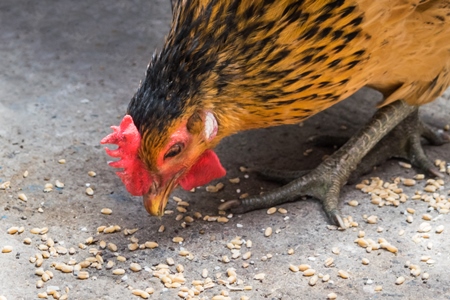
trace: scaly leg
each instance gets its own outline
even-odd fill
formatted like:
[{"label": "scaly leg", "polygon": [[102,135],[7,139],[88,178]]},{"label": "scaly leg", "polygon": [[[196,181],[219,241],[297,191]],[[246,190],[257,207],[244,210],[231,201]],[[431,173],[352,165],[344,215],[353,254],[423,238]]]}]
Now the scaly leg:
[{"label": "scaly leg", "polygon": [[[432,129],[421,121],[418,114],[418,109],[407,117],[384,137],[378,143],[363,159],[355,171],[352,172],[348,182],[354,182],[364,175],[370,172],[374,166],[379,165],[391,158],[402,158],[411,162],[413,166],[426,173],[432,176],[441,177],[443,176],[433,165],[428,159],[424,152],[420,141],[422,136],[432,145],[438,146],[450,141],[450,135],[436,130]],[[257,175],[264,179],[277,182],[284,184],[288,183],[310,172],[310,170],[293,171],[264,169],[260,171],[256,170]],[[319,137],[320,144],[333,145],[343,145],[348,139],[343,138],[325,137]]]},{"label": "scaly leg", "polygon": [[260,196],[255,196],[240,200],[231,200],[226,202],[219,206],[219,210],[232,210],[238,213],[275,206],[283,203],[295,201],[299,196],[304,195],[311,196],[322,201],[325,212],[333,223],[345,229],[345,227],[338,208],[340,189],[347,181],[350,175],[356,168],[366,154],[388,133],[409,115],[418,109],[408,105],[401,101],[398,101],[378,110],[370,122],[356,134],[343,146],[319,165],[318,167],[302,177],[298,178],[284,186],[266,193]]}]

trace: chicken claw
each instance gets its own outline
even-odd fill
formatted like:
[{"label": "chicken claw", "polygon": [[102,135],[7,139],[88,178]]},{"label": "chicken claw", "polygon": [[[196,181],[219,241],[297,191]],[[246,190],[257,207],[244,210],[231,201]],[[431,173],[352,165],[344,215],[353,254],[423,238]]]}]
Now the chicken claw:
[{"label": "chicken claw", "polygon": [[346,184],[351,174],[362,160],[377,144],[384,137],[406,118],[410,115],[417,114],[417,108],[406,104],[402,101],[397,101],[378,110],[370,122],[357,133],[343,146],[325,160],[316,168],[307,174],[300,177],[281,187],[268,192],[259,196],[255,196],[239,200],[231,200],[219,206],[219,210],[231,210],[237,213],[243,213],[249,211],[275,206],[284,203],[298,200],[300,196],[310,196],[322,201],[324,210],[332,223],[341,227],[345,228],[338,206],[341,187]]}]

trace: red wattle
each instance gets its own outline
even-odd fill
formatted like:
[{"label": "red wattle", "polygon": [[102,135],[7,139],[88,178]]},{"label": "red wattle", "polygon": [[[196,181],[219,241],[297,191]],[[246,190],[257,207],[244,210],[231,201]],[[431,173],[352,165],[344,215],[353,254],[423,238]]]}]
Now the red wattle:
[{"label": "red wattle", "polygon": [[206,150],[194,165],[190,169],[185,176],[184,176],[179,180],[179,184],[183,189],[187,190],[191,190],[192,188],[204,185],[215,179],[221,178],[226,175],[226,171],[221,164],[217,156],[214,151],[210,150]]}]

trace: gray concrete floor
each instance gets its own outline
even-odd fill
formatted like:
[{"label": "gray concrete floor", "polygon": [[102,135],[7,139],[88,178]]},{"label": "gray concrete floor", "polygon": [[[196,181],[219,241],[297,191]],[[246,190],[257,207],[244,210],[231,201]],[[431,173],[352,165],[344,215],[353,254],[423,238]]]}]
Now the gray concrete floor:
[{"label": "gray concrete floor", "polygon": [[[151,269],[170,258],[184,266],[185,287],[192,289],[194,280],[210,281],[216,285],[201,292],[199,298],[210,299],[224,291],[232,299],[310,299],[325,299],[332,291],[341,299],[450,299],[448,227],[440,234],[435,233],[436,226],[448,224],[449,217],[434,211],[428,212],[433,218],[428,236],[417,232],[428,207],[427,202],[410,200],[398,206],[378,207],[370,203],[371,197],[349,185],[342,192],[342,210],[344,215],[351,215],[359,226],[345,231],[328,230],[326,218],[318,202],[311,200],[283,205],[288,213],[268,215],[264,210],[232,217],[227,224],[197,220],[184,228],[175,218],[177,214],[175,200],[167,207],[175,212],[160,219],[148,216],[139,198],[129,196],[111,168],[106,163],[108,159],[98,141],[110,131],[109,126],[118,124],[155,48],[161,47],[170,22],[170,1],[157,0],[147,1],[22,1],[3,0],[0,4],[0,183],[11,182],[10,189],[0,190],[0,247],[13,246],[12,252],[0,254],[0,294],[9,299],[37,299],[38,293],[57,288],[70,299],[138,299],[130,290],[154,288],[150,299],[179,299],[180,287],[165,287]],[[203,188],[191,193],[178,190],[173,194],[190,203],[186,217],[198,212],[215,217],[221,199],[234,199],[238,192],[254,194],[277,186],[240,173],[239,166],[260,166],[295,169],[307,169],[316,166],[331,149],[312,146],[307,138],[319,135],[335,135],[348,136],[368,120],[375,109],[378,94],[365,89],[348,100],[306,121],[303,126],[287,126],[242,133],[227,139],[219,145],[217,152],[228,171],[224,191],[208,194]],[[52,238],[58,246],[75,247],[75,254],[61,254],[45,259],[42,267],[55,275],[41,289],[36,288],[35,264],[29,262],[29,258],[40,252],[43,236],[30,233],[30,229],[48,227],[47,238]],[[87,281],[54,269],[53,263],[68,263],[70,259],[80,262],[93,255],[93,248],[100,249],[105,263],[101,270],[90,267]],[[440,128],[450,121],[449,102],[442,98],[422,109],[424,120]],[[386,181],[399,177],[413,178],[415,169],[402,169],[396,160],[387,162],[362,179],[377,176]],[[382,237],[398,248],[397,255],[381,249],[370,253],[353,242],[361,229],[374,241]],[[308,284],[309,278],[289,270],[290,265],[308,264],[319,274],[332,276],[327,284],[320,279],[314,287]],[[159,248],[129,251],[130,237],[123,235],[126,228],[140,228],[134,235],[142,245],[145,241],[157,241]],[[234,259],[226,245],[237,236],[253,242],[252,248],[241,246],[241,257]],[[450,145],[425,148],[431,159],[450,160]],[[97,234],[97,226],[119,225],[123,231],[111,234]],[[228,268],[236,269],[238,283],[223,285]],[[115,268],[125,268],[126,275],[114,275],[105,265],[108,260],[116,262]],[[423,180],[413,187],[401,186],[409,197],[425,186]],[[422,274],[415,278],[405,266],[407,261],[419,266]],[[44,194],[44,184],[62,181],[66,185]],[[117,253],[99,248],[101,240],[118,245]],[[91,236],[98,241],[83,251],[77,246]],[[24,233],[11,235],[6,232],[12,226],[24,227]],[[406,208],[415,208],[413,223],[406,222]],[[363,215],[380,217],[377,224],[366,224]],[[144,269],[134,274],[129,268],[131,262],[139,263]],[[178,254],[182,248],[193,254],[191,260]],[[337,277],[339,269],[350,273],[348,280]],[[344,203],[355,198],[361,205],[352,208]],[[85,194],[87,182],[95,190],[93,197]],[[274,232],[270,237],[263,236],[266,227],[272,227]],[[99,212],[104,206],[113,210],[110,216]],[[335,259],[332,267],[323,266],[328,257]],[[174,236],[184,237],[181,245],[171,241]],[[228,178],[241,177],[240,184],[229,183]],[[402,285],[394,284],[399,275],[406,279]],[[267,274],[262,281],[253,279],[259,273]],[[26,202],[17,199],[20,192],[29,198]],[[428,256],[436,262],[421,262],[422,256]],[[251,250],[251,259],[243,260],[242,255]],[[438,191],[447,197],[448,185]],[[430,273],[428,281],[420,279],[424,272]],[[302,153],[311,147],[314,151],[306,157]],[[126,262],[116,261],[119,254],[127,258]],[[229,264],[222,261],[223,254],[231,258]],[[369,265],[361,264],[362,257],[371,260]],[[333,246],[341,249],[338,255],[332,253]],[[31,245],[24,245],[23,240],[31,237]],[[96,177],[87,176],[90,169],[97,173]],[[208,280],[201,276],[204,269],[208,271]],[[250,291],[242,291],[243,286],[253,286]],[[376,285],[382,285],[382,291],[375,292]],[[165,232],[157,232],[161,225],[165,226]],[[175,266],[170,266],[171,273],[176,273]],[[294,249],[294,254],[288,255],[288,249]],[[66,164],[57,163],[65,158]]]}]

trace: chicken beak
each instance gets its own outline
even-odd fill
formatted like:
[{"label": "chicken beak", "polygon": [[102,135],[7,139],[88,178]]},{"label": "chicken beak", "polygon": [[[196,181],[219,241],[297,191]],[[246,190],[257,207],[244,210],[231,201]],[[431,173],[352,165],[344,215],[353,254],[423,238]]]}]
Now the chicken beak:
[{"label": "chicken beak", "polygon": [[149,214],[151,215],[160,217],[164,215],[165,208],[167,204],[169,196],[174,187],[174,180],[172,180],[164,186],[160,187],[159,188],[155,182],[151,185],[150,191],[143,195],[143,202],[144,206]]}]

